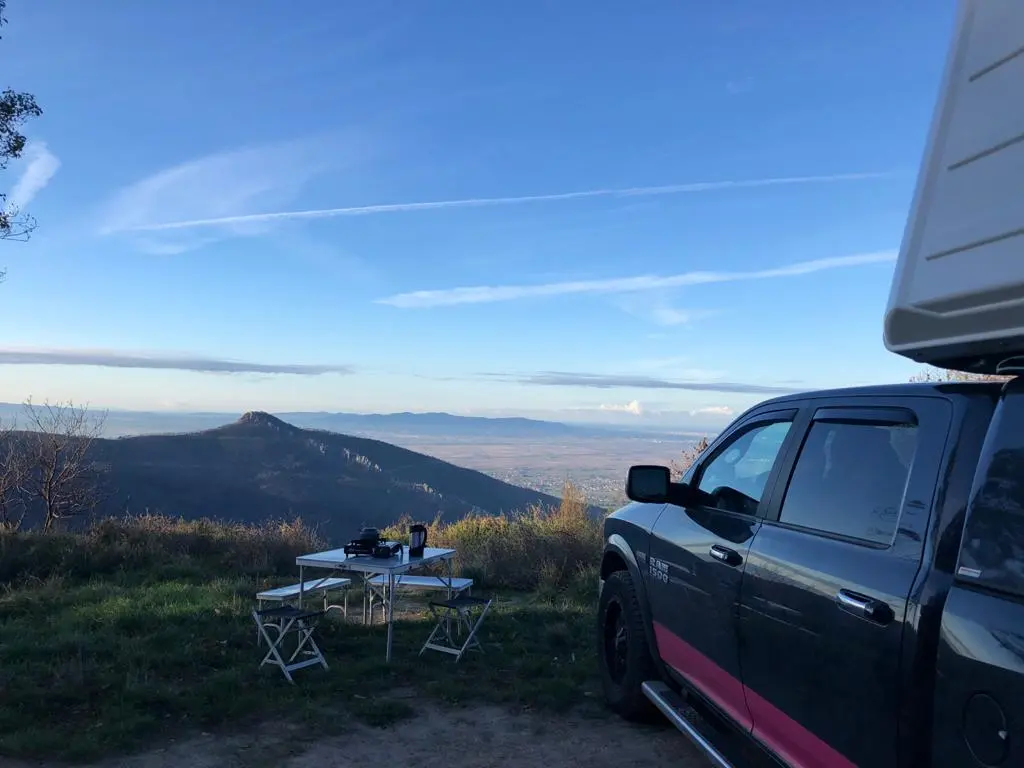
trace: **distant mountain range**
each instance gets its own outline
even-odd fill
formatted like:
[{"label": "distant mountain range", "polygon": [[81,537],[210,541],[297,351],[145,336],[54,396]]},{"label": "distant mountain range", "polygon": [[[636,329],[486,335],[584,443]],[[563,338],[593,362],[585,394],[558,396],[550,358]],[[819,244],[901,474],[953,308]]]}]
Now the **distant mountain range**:
[{"label": "distant mountain range", "polygon": [[301,428],[264,412],[249,412],[233,423],[188,434],[152,435],[99,439],[92,444],[92,459],[108,468],[108,485],[112,492],[107,511],[158,512],[189,518],[208,516],[226,520],[251,522],[298,517],[316,526],[335,544],[344,543],[364,525],[384,526],[405,515],[427,522],[439,515],[452,521],[472,512],[497,513],[559,503],[555,497],[505,483],[490,476],[377,440]]},{"label": "distant mountain range", "polygon": [[[525,418],[495,418],[453,415],[446,413],[418,413],[362,414],[342,412],[286,412],[273,414],[286,422],[302,428],[319,429],[357,435],[398,435],[424,437],[445,437],[507,439],[542,439],[579,437],[642,436],[670,432],[622,427],[581,425]],[[187,433],[217,427],[238,418],[239,413],[129,411],[125,410],[111,410],[107,412],[104,434],[111,437],[129,435]],[[0,417],[6,421],[21,416],[24,407],[16,404],[0,403]],[[679,434],[686,430],[670,430]]]},{"label": "distant mountain range", "polygon": [[350,433],[370,432],[395,434],[479,437],[503,437],[544,438],[560,436],[578,436],[607,430],[569,425],[564,423],[523,418],[498,418],[459,416],[441,412],[427,413],[356,414],[352,413],[299,412],[281,414],[281,418],[307,427]]}]

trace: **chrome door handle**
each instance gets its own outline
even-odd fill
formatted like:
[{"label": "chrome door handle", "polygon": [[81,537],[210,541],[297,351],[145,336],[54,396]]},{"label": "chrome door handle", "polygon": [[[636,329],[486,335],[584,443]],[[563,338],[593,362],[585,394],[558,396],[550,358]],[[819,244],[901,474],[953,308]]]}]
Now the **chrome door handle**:
[{"label": "chrome door handle", "polygon": [[869,600],[852,594],[844,590],[840,590],[836,597],[840,604],[856,612],[866,614],[869,609]]},{"label": "chrome door handle", "polygon": [[712,557],[728,565],[737,566],[742,563],[742,558],[739,553],[731,549],[717,545],[712,545],[709,552]]},{"label": "chrome door handle", "polygon": [[884,602],[863,596],[841,588],[836,595],[836,599],[840,606],[857,615],[878,623],[886,624],[893,619],[892,609]]}]

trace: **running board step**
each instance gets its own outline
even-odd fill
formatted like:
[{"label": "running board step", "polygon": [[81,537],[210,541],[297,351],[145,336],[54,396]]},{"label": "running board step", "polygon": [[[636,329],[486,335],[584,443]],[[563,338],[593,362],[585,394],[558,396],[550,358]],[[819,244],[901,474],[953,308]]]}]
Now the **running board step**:
[{"label": "running board step", "polygon": [[675,727],[692,741],[711,761],[718,768],[734,768],[732,763],[710,742],[684,714],[686,707],[683,698],[662,681],[647,681],[642,683],[642,692],[667,718]]}]

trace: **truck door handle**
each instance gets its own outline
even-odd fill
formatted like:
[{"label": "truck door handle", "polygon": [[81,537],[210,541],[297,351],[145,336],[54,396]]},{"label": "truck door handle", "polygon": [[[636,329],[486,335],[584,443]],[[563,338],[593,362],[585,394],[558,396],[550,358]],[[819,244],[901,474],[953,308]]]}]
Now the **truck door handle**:
[{"label": "truck door handle", "polygon": [[742,558],[739,553],[734,550],[716,544],[711,546],[710,551],[710,555],[714,558],[730,566],[739,566],[742,562]]},{"label": "truck door handle", "polygon": [[889,605],[881,601],[873,599],[842,588],[836,595],[836,600],[840,606],[859,616],[881,624],[888,624],[893,618],[893,612]]}]

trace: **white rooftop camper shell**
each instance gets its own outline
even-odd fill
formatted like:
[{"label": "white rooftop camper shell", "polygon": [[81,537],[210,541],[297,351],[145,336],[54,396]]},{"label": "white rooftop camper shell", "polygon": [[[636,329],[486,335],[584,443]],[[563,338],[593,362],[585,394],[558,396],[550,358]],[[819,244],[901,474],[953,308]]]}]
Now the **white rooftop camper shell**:
[{"label": "white rooftop camper shell", "polygon": [[953,39],[909,217],[895,271],[884,324],[884,344],[891,351],[917,361],[960,370],[993,373],[1006,358],[1024,356],[1024,0],[961,0]]}]

